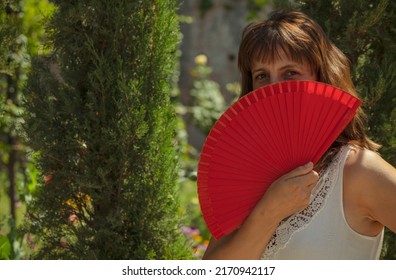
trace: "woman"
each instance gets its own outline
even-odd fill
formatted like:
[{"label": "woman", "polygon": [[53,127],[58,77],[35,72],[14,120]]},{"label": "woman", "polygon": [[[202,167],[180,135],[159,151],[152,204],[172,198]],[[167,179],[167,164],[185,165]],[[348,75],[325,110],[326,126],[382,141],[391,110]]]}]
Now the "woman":
[{"label": "woman", "polygon": [[[359,109],[355,117],[316,165],[309,163],[295,169],[276,180],[270,187],[241,226],[232,233],[217,240],[212,238],[203,259],[378,259],[382,245],[384,225],[396,233],[396,170],[375,152],[380,147],[366,136],[362,122],[363,112]],[[356,96],[350,74],[349,63],[345,55],[331,43],[319,25],[301,12],[283,10],[272,13],[268,20],[251,23],[244,30],[239,52],[238,62],[242,75],[242,95],[262,86],[286,80],[313,80],[327,83],[340,88]]]}]

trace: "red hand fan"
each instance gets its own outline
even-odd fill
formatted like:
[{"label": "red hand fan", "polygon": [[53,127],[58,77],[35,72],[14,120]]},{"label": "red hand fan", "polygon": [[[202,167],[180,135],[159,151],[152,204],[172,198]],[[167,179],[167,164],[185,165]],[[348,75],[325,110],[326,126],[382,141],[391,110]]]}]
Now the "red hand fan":
[{"label": "red hand fan", "polygon": [[361,102],[360,100],[342,90],[326,84],[312,81],[287,81],[266,86],[253,91],[237,101],[220,117],[211,130],[205,141],[200,158],[198,168],[198,195],[203,216],[209,229],[214,237],[218,238],[235,230],[245,219],[268,188],[276,179],[297,167],[309,162],[316,163],[335,140],[352,119]]}]

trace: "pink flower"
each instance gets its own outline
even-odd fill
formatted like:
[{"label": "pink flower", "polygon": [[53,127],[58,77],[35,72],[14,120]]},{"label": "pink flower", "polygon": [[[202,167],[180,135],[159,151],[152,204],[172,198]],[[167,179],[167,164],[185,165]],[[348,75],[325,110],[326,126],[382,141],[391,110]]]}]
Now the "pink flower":
[{"label": "pink flower", "polygon": [[28,245],[30,248],[31,249],[35,249],[36,245],[33,241],[30,233],[29,232],[26,236],[26,240]]},{"label": "pink flower", "polygon": [[78,221],[79,219],[77,215],[73,214],[71,214],[68,219],[70,221],[68,222],[74,223]]},{"label": "pink flower", "polygon": [[66,241],[62,240],[60,242],[60,246],[63,248],[68,248],[68,245]]},{"label": "pink flower", "polygon": [[44,182],[45,184],[49,184],[52,180],[52,175],[50,174],[51,175],[46,175],[44,178]]},{"label": "pink flower", "polygon": [[188,236],[199,235],[200,233],[199,229],[195,228],[196,227],[191,227],[183,226],[182,229],[183,233],[187,235]]}]

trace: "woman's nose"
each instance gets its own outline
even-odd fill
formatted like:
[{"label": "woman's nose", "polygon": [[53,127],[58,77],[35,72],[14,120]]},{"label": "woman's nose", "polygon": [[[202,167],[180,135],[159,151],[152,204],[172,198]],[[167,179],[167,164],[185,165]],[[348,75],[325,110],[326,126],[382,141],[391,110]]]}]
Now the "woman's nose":
[{"label": "woman's nose", "polygon": [[280,76],[276,75],[272,76],[271,75],[270,82],[271,83],[277,83],[285,80],[284,79],[284,78]]}]

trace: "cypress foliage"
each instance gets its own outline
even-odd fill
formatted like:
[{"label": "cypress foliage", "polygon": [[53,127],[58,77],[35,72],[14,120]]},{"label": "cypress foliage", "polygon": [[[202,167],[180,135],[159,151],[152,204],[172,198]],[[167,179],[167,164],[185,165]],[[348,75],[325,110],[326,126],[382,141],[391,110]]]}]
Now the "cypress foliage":
[{"label": "cypress foliage", "polygon": [[74,0],[56,1],[57,9],[47,26],[53,53],[48,57],[35,59],[27,87],[25,102],[27,108],[26,131],[31,145],[37,152],[37,161],[44,178],[34,202],[29,208],[30,231],[40,239],[36,259],[182,259],[192,254],[185,248],[185,241],[179,231],[178,203],[176,198],[175,189],[177,155],[171,142],[174,137],[174,115],[170,100],[170,80],[176,61],[175,56],[179,35],[178,22],[176,16],[176,0],[160,0],[118,1],[96,0],[78,1]]}]

